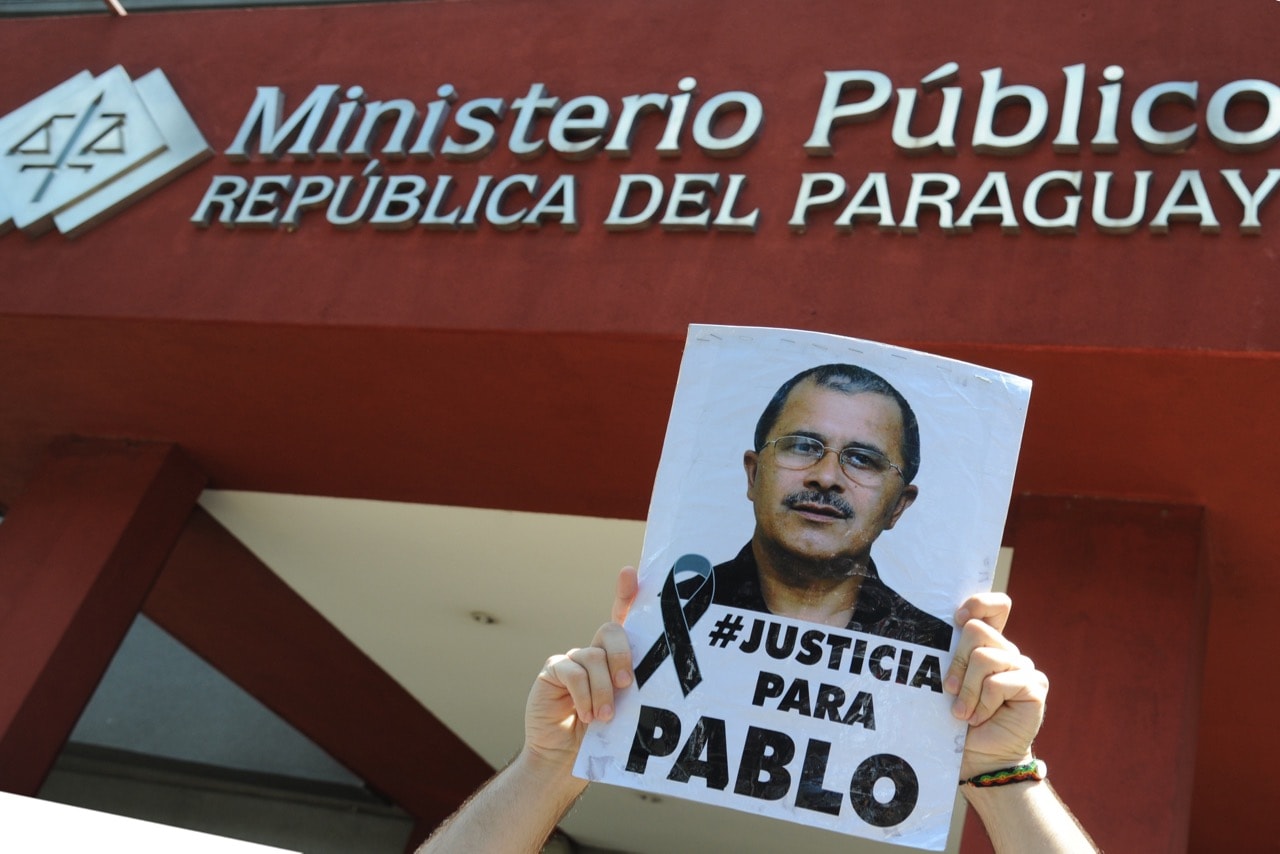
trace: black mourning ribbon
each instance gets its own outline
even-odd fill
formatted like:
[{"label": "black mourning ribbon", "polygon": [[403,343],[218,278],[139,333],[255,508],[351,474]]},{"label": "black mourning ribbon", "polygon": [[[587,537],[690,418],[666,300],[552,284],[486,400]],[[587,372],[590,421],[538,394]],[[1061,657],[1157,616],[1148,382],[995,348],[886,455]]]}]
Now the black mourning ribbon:
[{"label": "black mourning ribbon", "polygon": [[[702,680],[689,631],[705,612],[713,600],[714,578],[710,561],[701,555],[687,554],[678,559],[665,580],[659,601],[665,631],[653,644],[635,669],[637,684],[642,687],[669,655],[672,659],[681,689],[686,697]],[[690,576],[679,583],[676,576]]]}]

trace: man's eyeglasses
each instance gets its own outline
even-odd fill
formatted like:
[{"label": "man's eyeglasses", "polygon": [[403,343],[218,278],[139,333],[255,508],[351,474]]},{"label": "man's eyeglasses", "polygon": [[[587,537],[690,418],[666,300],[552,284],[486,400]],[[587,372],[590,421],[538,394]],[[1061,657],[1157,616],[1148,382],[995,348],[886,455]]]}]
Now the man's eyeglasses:
[{"label": "man's eyeglasses", "polygon": [[862,486],[872,488],[881,486],[890,469],[896,471],[905,484],[905,476],[900,468],[879,452],[867,448],[851,447],[839,449],[826,446],[819,440],[806,436],[793,435],[776,438],[765,443],[761,450],[774,445],[776,463],[781,467],[792,470],[804,470],[816,465],[829,452],[836,454],[841,469],[847,477]]}]

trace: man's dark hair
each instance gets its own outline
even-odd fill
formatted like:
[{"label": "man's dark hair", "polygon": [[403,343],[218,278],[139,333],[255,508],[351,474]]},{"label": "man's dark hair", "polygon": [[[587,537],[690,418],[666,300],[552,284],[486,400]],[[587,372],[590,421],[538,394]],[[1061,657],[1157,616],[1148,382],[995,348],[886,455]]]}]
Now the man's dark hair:
[{"label": "man's dark hair", "polygon": [[795,387],[806,380],[812,380],[816,385],[851,395],[861,393],[874,393],[889,397],[897,403],[902,414],[903,426],[902,452],[904,457],[903,476],[906,483],[912,482],[920,466],[920,444],[918,423],[912,409],[900,392],[880,375],[861,367],[847,364],[828,364],[806,370],[793,377],[780,387],[762,413],[755,429],[754,446],[757,453],[762,449],[790,394]]}]

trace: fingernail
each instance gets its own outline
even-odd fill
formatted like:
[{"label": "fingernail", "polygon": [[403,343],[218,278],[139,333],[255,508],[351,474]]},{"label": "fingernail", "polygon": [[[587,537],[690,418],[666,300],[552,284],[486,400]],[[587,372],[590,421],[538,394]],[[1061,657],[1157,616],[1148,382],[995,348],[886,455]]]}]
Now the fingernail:
[{"label": "fingernail", "polygon": [[625,670],[618,672],[615,677],[615,687],[622,688],[629,686],[632,682],[632,672]]},{"label": "fingernail", "polygon": [[613,707],[610,705],[604,705],[598,711],[597,716],[598,720],[607,721],[611,719],[613,715]]},{"label": "fingernail", "polygon": [[956,612],[955,617],[956,623],[961,626],[965,625],[972,617],[971,612],[967,609],[961,609]]},{"label": "fingernail", "polygon": [[952,713],[954,717],[962,720],[967,719],[968,715],[964,702],[958,699],[952,706]]},{"label": "fingernail", "polygon": [[944,682],[944,692],[951,694],[958,694],[961,682],[957,676],[951,675],[953,676],[948,676]]}]

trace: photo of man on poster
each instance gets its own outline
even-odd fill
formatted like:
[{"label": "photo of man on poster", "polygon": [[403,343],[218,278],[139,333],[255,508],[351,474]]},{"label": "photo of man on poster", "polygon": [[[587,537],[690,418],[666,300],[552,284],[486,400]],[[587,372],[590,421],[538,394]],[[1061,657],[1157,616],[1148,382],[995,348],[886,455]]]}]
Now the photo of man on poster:
[{"label": "photo of man on poster", "polygon": [[951,646],[953,630],[946,622],[914,606],[880,580],[870,549],[882,532],[891,529],[919,495],[913,480],[920,466],[920,436],[915,414],[902,394],[878,374],[856,365],[835,363],[804,370],[782,385],[762,413],[754,433],[754,447],[743,454],[748,496],[756,519],[752,538],[733,559],[715,566],[714,603],[811,621],[946,650]]}]

